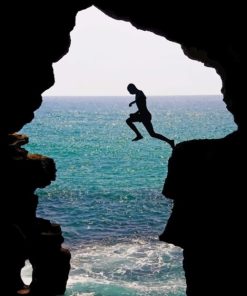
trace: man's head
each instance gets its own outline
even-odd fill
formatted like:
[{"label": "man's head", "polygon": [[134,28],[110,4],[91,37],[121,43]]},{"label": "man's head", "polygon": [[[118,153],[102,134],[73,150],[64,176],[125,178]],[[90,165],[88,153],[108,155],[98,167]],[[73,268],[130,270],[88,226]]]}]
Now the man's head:
[{"label": "man's head", "polygon": [[138,89],[136,87],[133,83],[130,83],[127,87],[128,90],[130,94],[136,94],[136,93]]}]

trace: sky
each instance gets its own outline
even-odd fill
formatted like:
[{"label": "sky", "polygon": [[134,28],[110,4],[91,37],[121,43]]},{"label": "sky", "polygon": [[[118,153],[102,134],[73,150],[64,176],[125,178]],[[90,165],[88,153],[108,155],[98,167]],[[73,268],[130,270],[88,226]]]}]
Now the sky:
[{"label": "sky", "polygon": [[195,95],[220,94],[220,90],[222,86],[221,80],[214,69],[206,67],[200,62],[192,60],[185,56],[179,44],[171,42],[162,37],[150,32],[139,30],[127,22],[115,20],[107,16],[94,7],[92,7],[78,13],[76,19],[76,25],[74,29],[71,33],[71,46],[69,52],[63,58],[53,65],[55,77],[55,85],[43,93],[44,96],[122,96],[129,95],[126,88],[129,83],[133,83],[148,95]]}]

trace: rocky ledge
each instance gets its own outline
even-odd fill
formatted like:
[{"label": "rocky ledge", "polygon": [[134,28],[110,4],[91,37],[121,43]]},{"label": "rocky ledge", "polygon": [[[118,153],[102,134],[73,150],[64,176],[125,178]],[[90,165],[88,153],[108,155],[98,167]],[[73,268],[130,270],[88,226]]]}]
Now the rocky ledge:
[{"label": "rocky ledge", "polygon": [[183,262],[187,284],[187,296],[222,295],[241,295],[245,288],[245,276],[242,272],[242,268],[247,263],[245,230],[246,204],[245,199],[246,183],[243,173],[246,168],[246,146],[243,135],[238,131],[231,134],[222,139],[208,140],[195,140],[181,143],[176,146],[169,161],[168,172],[163,192],[166,197],[172,199],[174,203],[172,212],[165,229],[159,238],[164,241],[182,247],[184,251],[184,258]]},{"label": "rocky ledge", "polygon": [[[2,151],[2,189],[1,207],[3,212],[1,216],[2,236],[1,248],[2,260],[1,264],[3,272],[1,281],[5,284],[0,288],[3,295],[51,295],[63,294],[66,288],[66,284],[70,268],[70,252],[62,246],[64,239],[59,225],[52,223],[48,220],[36,216],[36,210],[38,202],[38,197],[35,193],[36,188],[43,188],[50,184],[56,178],[56,169],[53,159],[37,154],[31,154],[25,149],[22,146],[29,142],[27,135],[13,134],[9,134],[6,140],[7,144],[7,151]],[[29,260],[33,268],[32,281],[29,287],[25,286],[21,278],[21,270],[24,266],[26,260]]]}]

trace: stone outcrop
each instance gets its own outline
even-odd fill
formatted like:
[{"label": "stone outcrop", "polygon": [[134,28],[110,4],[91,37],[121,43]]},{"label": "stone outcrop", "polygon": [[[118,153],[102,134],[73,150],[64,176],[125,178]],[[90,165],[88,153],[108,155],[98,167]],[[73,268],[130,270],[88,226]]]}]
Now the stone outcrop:
[{"label": "stone outcrop", "polygon": [[[17,291],[24,292],[30,291],[33,295],[55,295],[64,293],[70,266],[70,252],[62,247],[63,238],[60,226],[52,223],[48,220],[36,216],[36,210],[38,202],[38,197],[35,193],[36,189],[45,187],[55,180],[56,170],[54,161],[50,158],[36,154],[29,154],[22,146],[28,142],[27,135],[11,134],[7,137],[7,150],[2,160],[2,183],[1,188],[2,194],[1,201],[2,209],[4,212],[1,216],[2,235],[1,252],[4,256],[1,266],[4,272],[1,278],[3,284],[1,288],[2,295],[16,295]],[[32,281],[30,287],[25,287],[20,274],[21,270],[24,266],[27,259],[29,260],[33,267]]]},{"label": "stone outcrop", "polygon": [[241,268],[247,263],[247,257],[245,247],[245,227],[246,203],[243,197],[245,193],[245,179],[243,173],[247,166],[246,145],[240,132],[235,132],[221,139],[211,140],[197,140],[181,143],[176,146],[169,161],[169,168],[163,191],[164,195],[174,201],[172,213],[164,231],[160,236],[161,240],[177,245],[184,249],[184,267],[187,284],[187,295],[241,295],[245,288],[244,275]]},{"label": "stone outcrop", "polygon": [[[20,286],[19,271],[26,256],[26,249],[22,233],[29,234],[39,232],[39,223],[44,224],[34,216],[38,200],[34,192],[36,188],[48,185],[52,178],[52,160],[39,156],[31,156],[14,142],[24,143],[28,139],[21,136],[17,138],[8,135],[20,130],[24,125],[32,120],[34,113],[42,104],[42,93],[54,84],[54,78],[52,64],[68,52],[70,44],[70,33],[75,24],[75,18],[78,11],[94,5],[111,17],[131,22],[136,28],[153,32],[180,44],[185,54],[190,58],[203,62],[206,66],[215,68],[222,79],[222,91],[227,108],[233,115],[238,127],[238,134],[218,141],[198,141],[181,144],[175,149],[169,165],[169,172],[167,183],[174,174],[174,186],[164,191],[167,196],[174,199],[174,209],[163,238],[181,246],[191,245],[191,249],[185,248],[185,266],[188,285],[188,295],[194,295],[195,286],[205,289],[204,284],[212,288],[217,274],[224,272],[225,280],[220,282],[223,287],[230,282],[230,276],[234,277],[238,266],[234,261],[231,250],[232,244],[239,260],[242,248],[237,252],[236,242],[239,248],[243,237],[240,218],[245,209],[241,192],[244,186],[243,177],[245,173],[240,170],[245,158],[242,146],[246,136],[246,106],[244,77],[246,46],[244,41],[246,24],[244,3],[224,3],[218,9],[215,4],[205,3],[190,6],[188,2],[179,2],[149,1],[137,2],[125,0],[116,1],[106,0],[38,1],[8,1],[1,5],[6,21],[1,37],[2,51],[2,77],[3,81],[1,90],[4,95],[0,102],[0,151],[2,158],[2,167],[1,187],[2,191],[1,208],[8,218],[2,218],[4,244],[2,244],[4,257],[12,259],[5,272],[10,275],[4,278],[3,285],[16,289],[8,280],[16,278],[16,285]],[[201,281],[200,274],[202,265],[207,263],[211,255],[215,265],[210,269],[207,264],[207,283]],[[227,242],[227,234],[216,236],[216,229],[221,230],[231,227],[233,221],[234,228],[229,229]],[[36,267],[34,274],[41,280],[42,267]],[[220,255],[220,262],[217,255],[223,253],[230,264],[228,270],[223,260],[224,255]],[[58,231],[57,226],[50,225],[50,232]],[[209,220],[210,232],[202,217]],[[233,208],[231,216],[227,216],[230,210],[230,204]],[[198,245],[195,242],[195,235],[199,235]],[[195,223],[201,231],[195,233]],[[38,238],[34,243],[43,245]],[[188,164],[190,158],[189,167],[184,168],[184,164]],[[39,261],[33,258],[33,264]],[[217,294],[211,291],[210,295]]]}]

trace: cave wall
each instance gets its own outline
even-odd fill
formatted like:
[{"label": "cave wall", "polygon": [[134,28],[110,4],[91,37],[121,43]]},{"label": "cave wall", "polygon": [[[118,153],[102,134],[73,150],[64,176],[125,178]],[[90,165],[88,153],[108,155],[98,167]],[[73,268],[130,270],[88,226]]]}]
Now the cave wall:
[{"label": "cave wall", "polygon": [[[235,231],[239,236],[230,237],[232,242],[239,247],[244,243],[242,239],[244,230],[237,213],[242,217],[245,209],[241,196],[244,182],[239,163],[244,167],[246,162],[244,145],[246,124],[244,71],[245,63],[245,10],[241,4],[229,3],[217,8],[215,4],[203,2],[192,5],[165,1],[145,2],[122,1],[85,1],[81,0],[67,1],[42,1],[20,1],[1,4],[6,19],[2,34],[2,67],[3,71],[2,96],[0,103],[0,151],[4,159],[2,169],[9,172],[1,178],[1,186],[6,202],[2,202],[2,210],[9,214],[10,220],[1,219],[3,227],[11,230],[12,218],[18,226],[26,222],[25,217],[18,212],[18,207],[26,202],[16,190],[9,190],[13,183],[13,176],[18,176],[19,165],[25,164],[22,169],[31,162],[27,152],[24,156],[18,145],[13,148],[13,133],[18,131],[27,123],[33,119],[35,110],[39,108],[42,102],[42,93],[54,84],[54,77],[52,64],[60,59],[68,52],[70,44],[70,33],[74,26],[77,12],[90,6],[94,5],[112,18],[131,22],[136,28],[153,32],[181,45],[184,52],[189,58],[197,60],[209,67],[214,67],[222,79],[222,91],[227,108],[233,115],[239,131],[223,140],[182,143],[175,148],[169,163],[169,170],[165,185],[164,194],[175,201],[173,213],[163,234],[160,239],[182,246],[185,251],[184,264],[188,286],[188,295],[198,295],[197,287],[208,284],[198,278],[198,274],[209,275],[210,267],[218,258],[225,270],[224,258],[232,254],[230,246],[226,247],[227,241],[227,234],[213,241],[216,247],[212,248],[207,239],[217,236],[214,228],[221,232],[222,220],[231,232]],[[35,217],[35,211],[38,200],[33,187],[32,174],[29,170],[29,193],[25,195],[30,197],[30,224]],[[217,210],[211,211],[211,204],[205,206],[205,211],[197,199],[204,200],[212,194],[211,200],[221,200],[217,204]],[[209,277],[207,294],[211,292],[217,276],[223,270],[218,263],[216,271]],[[230,207],[223,206],[225,201],[229,206],[233,199],[239,202],[229,220]],[[214,218],[209,231],[200,217],[207,218],[209,214]],[[193,223],[201,224],[200,239],[196,241]],[[235,263],[233,256],[229,256],[229,268],[235,270],[240,266]],[[15,242],[15,229],[6,233],[10,242]],[[187,227],[182,232],[179,226],[185,218]],[[20,257],[13,259],[22,262],[25,257],[20,250]],[[228,283],[234,276],[232,270],[229,277],[224,273]],[[207,195],[199,190],[207,185]],[[21,192],[28,187],[18,183]],[[178,192],[177,189],[182,183],[184,190]],[[191,176],[191,183],[185,181],[187,176]],[[202,172],[205,167],[210,179]],[[9,243],[14,253],[15,245]],[[185,170],[186,165],[195,169]],[[206,265],[210,256],[214,259]],[[230,287],[237,286],[237,280]],[[190,165],[202,163],[202,166]],[[200,185],[195,186],[196,179]],[[195,172],[199,172],[200,180]],[[190,215],[195,219],[187,219]],[[191,191],[194,198],[190,199]],[[234,253],[239,249],[235,246]],[[210,254],[205,256],[208,249]],[[35,265],[39,271],[39,264]],[[215,170],[217,174],[211,174]],[[4,250],[8,249],[8,243]],[[221,286],[227,283],[223,281]]]},{"label": "cave wall", "polygon": [[136,28],[153,32],[181,45],[184,52],[188,57],[202,62],[207,66],[214,67],[221,77],[223,85],[222,90],[227,107],[234,115],[235,120],[239,125],[244,126],[244,112],[242,107],[244,103],[244,83],[242,74],[246,47],[244,43],[245,31],[245,11],[241,5],[224,4],[224,8],[205,4],[190,6],[188,3],[184,4],[156,2],[152,5],[149,1],[139,4],[135,4],[131,1],[85,1],[81,0],[67,1],[29,1],[5,4],[3,9],[8,21],[2,37],[3,45],[3,58],[5,62],[3,69],[4,77],[3,90],[9,95],[1,100],[1,110],[0,135],[10,132],[18,131],[24,124],[32,120],[34,111],[39,107],[42,101],[41,94],[54,84],[54,78],[52,64],[57,61],[68,52],[70,44],[70,33],[75,24],[75,18],[78,11],[94,5],[108,15],[114,18],[131,22]]}]

